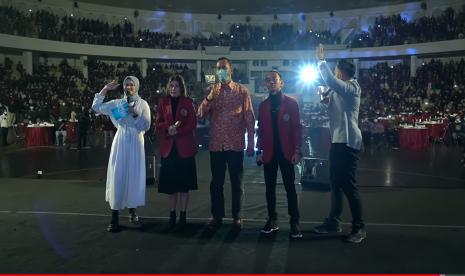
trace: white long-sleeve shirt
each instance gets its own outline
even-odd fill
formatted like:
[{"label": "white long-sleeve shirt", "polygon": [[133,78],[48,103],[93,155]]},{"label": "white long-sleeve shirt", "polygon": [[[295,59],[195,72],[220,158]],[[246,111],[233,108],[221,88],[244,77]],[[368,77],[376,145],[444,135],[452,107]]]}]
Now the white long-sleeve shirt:
[{"label": "white long-sleeve shirt", "polygon": [[357,150],[360,150],[362,146],[362,137],[361,132],[358,126],[358,121],[360,101],[361,91],[360,85],[358,84],[357,80],[353,79],[346,81],[341,80],[335,77],[325,61],[320,61],[318,65],[320,73],[327,86],[331,89],[329,96],[328,112],[329,116],[331,140],[332,143],[345,143],[347,146]]}]

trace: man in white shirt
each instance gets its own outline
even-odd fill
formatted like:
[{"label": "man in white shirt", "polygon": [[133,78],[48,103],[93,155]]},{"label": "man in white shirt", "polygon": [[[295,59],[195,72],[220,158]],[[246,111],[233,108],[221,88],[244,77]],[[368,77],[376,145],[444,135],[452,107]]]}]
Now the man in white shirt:
[{"label": "man in white shirt", "polygon": [[341,232],[340,221],[340,217],[342,213],[343,192],[348,200],[352,216],[352,231],[346,238],[346,242],[359,243],[366,238],[365,226],[362,217],[362,206],[361,199],[356,184],[355,174],[357,166],[358,154],[362,146],[362,137],[361,132],[358,126],[358,120],[361,90],[360,86],[354,77],[355,73],[355,65],[346,60],[339,60],[333,75],[325,60],[325,56],[323,46],[321,45],[317,48],[316,56],[321,77],[329,88],[329,95],[328,112],[330,124],[331,145],[330,154],[331,205],[331,210],[329,216],[323,224],[314,228],[314,232],[321,234],[333,232]]},{"label": "man in white shirt", "polygon": [[0,116],[0,124],[1,130],[2,146],[7,146],[8,128],[8,115],[6,110],[2,112],[2,113]]}]

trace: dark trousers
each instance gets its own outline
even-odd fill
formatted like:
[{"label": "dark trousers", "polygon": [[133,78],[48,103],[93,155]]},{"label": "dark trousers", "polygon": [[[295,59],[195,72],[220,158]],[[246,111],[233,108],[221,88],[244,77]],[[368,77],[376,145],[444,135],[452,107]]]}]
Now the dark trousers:
[{"label": "dark trousers", "polygon": [[78,149],[81,149],[82,147],[86,147],[87,143],[87,131],[83,132],[78,130]]},{"label": "dark trousers", "polygon": [[342,193],[346,195],[351,210],[353,227],[358,228],[363,228],[364,226],[362,215],[362,204],[359,192],[356,186],[356,179],[355,175],[356,171],[359,151],[351,148],[341,143],[331,144],[330,155],[330,169],[331,191],[331,209],[329,218],[339,221],[342,213],[343,200]]},{"label": "dark trousers", "polygon": [[1,137],[2,143],[3,146],[7,146],[7,141],[9,128],[5,127],[1,127],[0,129],[1,133]]},{"label": "dark trousers", "polygon": [[299,218],[298,201],[295,186],[295,178],[294,165],[283,157],[281,153],[276,156],[274,156],[271,162],[264,164],[264,175],[266,187],[266,198],[269,218],[272,220],[277,220],[276,203],[276,192],[277,176],[278,166],[279,166],[287,196],[288,206],[288,213],[290,217],[290,224],[299,224]]},{"label": "dark trousers", "polygon": [[242,185],[243,167],[243,163],[244,155],[243,151],[225,151],[221,152],[210,152],[210,163],[212,176],[212,180],[210,185],[211,205],[211,211],[213,218],[220,219],[225,216],[224,197],[223,189],[225,180],[226,166],[228,169],[231,184],[232,206],[232,217],[235,219],[240,218],[240,213],[242,201],[242,197],[244,190]]}]

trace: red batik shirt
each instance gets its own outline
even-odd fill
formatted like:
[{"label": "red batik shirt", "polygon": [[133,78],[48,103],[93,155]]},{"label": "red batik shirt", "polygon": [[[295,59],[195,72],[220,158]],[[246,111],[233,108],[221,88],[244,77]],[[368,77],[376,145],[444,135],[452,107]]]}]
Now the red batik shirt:
[{"label": "red batik shirt", "polygon": [[250,94],[247,88],[232,81],[227,84],[214,84],[208,87],[206,93],[206,97],[212,90],[219,94],[214,100],[210,101],[205,98],[199,108],[199,113],[200,117],[205,117],[208,113],[210,116],[210,136],[209,151],[225,151],[229,150],[236,151],[243,151],[245,147],[245,133],[247,130],[248,147],[254,148],[254,133],[255,119]]}]

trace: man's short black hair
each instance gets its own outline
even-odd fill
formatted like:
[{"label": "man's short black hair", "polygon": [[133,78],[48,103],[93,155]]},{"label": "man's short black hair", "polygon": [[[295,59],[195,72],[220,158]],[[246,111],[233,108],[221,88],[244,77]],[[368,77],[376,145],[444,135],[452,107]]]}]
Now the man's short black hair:
[{"label": "man's short black hair", "polygon": [[269,73],[276,73],[280,78],[282,81],[282,77],[280,73],[280,72],[274,69],[272,70],[270,70]]},{"label": "man's short black hair", "polygon": [[355,70],[356,72],[355,66],[352,62],[346,59],[342,59],[337,62],[337,68],[344,73],[350,78],[353,78],[355,75]]},{"label": "man's short black hair", "polygon": [[226,57],[220,57],[217,59],[217,63],[218,62],[222,60],[226,60],[226,61],[232,68],[232,65],[231,60]]}]

